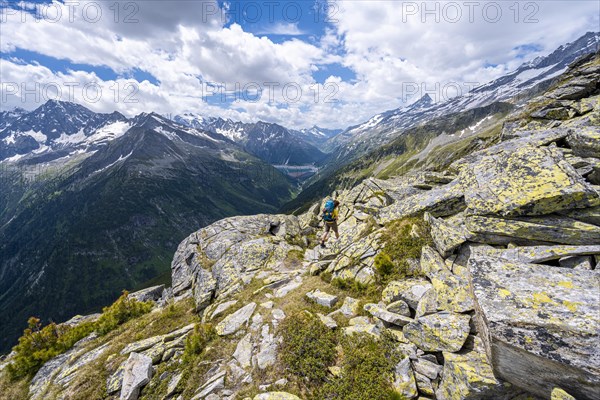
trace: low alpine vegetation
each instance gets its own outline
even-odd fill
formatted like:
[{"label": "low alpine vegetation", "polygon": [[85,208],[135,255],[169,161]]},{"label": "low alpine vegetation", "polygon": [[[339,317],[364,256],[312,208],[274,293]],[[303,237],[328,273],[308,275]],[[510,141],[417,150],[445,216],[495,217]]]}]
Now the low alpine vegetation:
[{"label": "low alpine vegetation", "polygon": [[392,388],[394,366],[399,362],[399,354],[394,349],[393,340],[384,335],[381,339],[377,339],[367,334],[356,334],[349,336],[343,336],[340,341],[342,352],[340,363],[341,367],[339,377],[329,380],[316,391],[315,399],[328,400],[340,399],[349,400],[369,400],[373,399],[388,400],[400,400],[401,396]]},{"label": "low alpine vegetation", "polygon": [[194,330],[186,339],[183,358],[182,358],[184,362],[190,362],[198,355],[202,353],[208,344],[217,337],[217,336],[212,324],[201,323],[195,325]]},{"label": "low alpine vegetation", "polygon": [[375,258],[375,266],[380,279],[384,282],[409,276],[419,275],[419,271],[414,271],[409,268],[409,259],[418,259],[420,256],[421,248],[432,243],[428,224],[424,221],[422,217],[412,217],[391,222],[384,230],[381,239],[384,245],[383,250],[379,252]]},{"label": "low alpine vegetation", "polygon": [[336,346],[337,342],[336,334],[328,328],[315,316],[307,312],[302,311],[286,319],[279,328],[283,339],[280,351],[282,363],[289,372],[310,386],[316,385],[324,382],[327,375],[327,366],[333,365],[337,354]]},{"label": "low alpine vegetation", "polygon": [[19,342],[13,349],[15,353],[14,359],[7,369],[13,381],[26,377],[31,377],[50,359],[69,350],[79,341],[95,331],[100,335],[104,335],[126,322],[150,311],[153,303],[143,302],[128,298],[128,292],[124,291],[117,301],[109,307],[105,307],[100,318],[94,322],[86,322],[76,326],[60,325],[52,322],[43,328],[39,318],[31,317],[28,322],[28,327],[24,330],[23,335],[19,338]]}]

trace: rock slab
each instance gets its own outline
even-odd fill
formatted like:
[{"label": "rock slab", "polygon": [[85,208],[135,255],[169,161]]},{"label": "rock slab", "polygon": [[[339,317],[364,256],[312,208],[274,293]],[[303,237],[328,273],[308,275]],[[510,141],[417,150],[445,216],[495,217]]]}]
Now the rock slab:
[{"label": "rock slab", "polygon": [[485,343],[487,352],[497,376],[547,399],[554,387],[560,387],[579,399],[595,399],[600,391],[600,329],[600,276],[594,271],[568,269],[536,264],[512,263],[504,259],[482,256],[470,258],[469,266],[476,303],[478,328]]}]

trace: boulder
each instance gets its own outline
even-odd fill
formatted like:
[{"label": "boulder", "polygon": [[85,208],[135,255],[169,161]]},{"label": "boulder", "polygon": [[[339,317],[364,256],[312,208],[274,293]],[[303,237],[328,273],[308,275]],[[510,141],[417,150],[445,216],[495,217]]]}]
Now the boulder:
[{"label": "boulder", "polygon": [[120,400],[134,400],[138,399],[140,391],[150,380],[153,373],[152,360],[150,357],[136,353],[131,353],[124,367],[122,387],[120,395]]},{"label": "boulder", "polygon": [[347,296],[339,310],[341,313],[347,317],[352,317],[358,314],[360,310],[360,301],[351,297]]},{"label": "boulder", "polygon": [[241,276],[264,266],[274,266],[284,259],[289,249],[300,248],[286,243],[296,239],[300,234],[299,222],[297,217],[285,215],[270,215],[260,214],[251,216],[239,216],[223,219],[195,232],[182,241],[175,254],[171,266],[174,297],[193,295],[197,300],[199,310],[207,305],[211,298],[230,289],[233,285],[237,285]]},{"label": "boulder", "polygon": [[242,368],[247,368],[251,367],[253,344],[252,337],[251,333],[249,333],[239,341],[233,356],[238,362]]},{"label": "boulder", "polygon": [[221,371],[213,374],[212,373],[210,377],[203,385],[198,388],[198,393],[192,397],[192,400],[197,400],[204,399],[208,396],[215,392],[224,388],[225,386],[226,371]]},{"label": "boulder", "polygon": [[393,387],[397,393],[399,393],[405,399],[413,399],[417,397],[418,393],[415,378],[411,366],[410,357],[405,357],[395,366]]},{"label": "boulder", "polygon": [[405,337],[424,351],[430,352],[441,351],[456,352],[460,350],[468,337],[470,330],[469,324],[470,316],[468,315],[446,312],[441,312],[424,316],[404,326],[403,331]]},{"label": "boulder", "polygon": [[465,208],[464,197],[457,180],[451,183],[431,190],[426,190],[420,191],[413,195],[396,202],[382,209],[377,216],[376,220],[381,225],[395,220],[418,215],[427,212],[436,217],[447,216],[460,212]]},{"label": "boulder", "polygon": [[438,309],[452,311],[461,313],[474,310],[474,301],[468,280],[458,275],[453,274],[450,270],[444,268],[437,271],[431,272],[428,274],[436,294],[436,301]]},{"label": "boulder", "polygon": [[313,290],[313,291],[306,293],[306,297],[317,304],[326,307],[330,308],[334,306],[338,300],[338,297],[321,291],[318,289]]},{"label": "boulder", "polygon": [[317,313],[317,315],[321,322],[329,328],[332,329],[334,329],[338,327],[337,323],[332,317],[328,315],[324,315],[319,313]]},{"label": "boulder", "polygon": [[431,236],[434,244],[437,250],[441,255],[443,257],[448,257],[458,247],[467,240],[466,238],[468,233],[462,227],[456,226],[440,218],[435,218],[428,213],[425,213],[424,219],[429,223]]},{"label": "boulder", "polygon": [[494,375],[492,367],[487,358],[483,344],[480,338],[474,336],[470,338],[471,343],[466,344],[464,349],[456,353],[448,352],[443,352],[444,362],[441,381],[435,395],[440,400],[447,400],[462,399],[466,400],[487,399],[508,400],[513,398],[519,393],[513,386],[497,379]]},{"label": "boulder", "polygon": [[589,207],[600,205],[600,196],[575,170],[557,149],[526,146],[510,152],[504,152],[482,158],[477,162],[466,167],[461,171],[460,179],[464,189],[468,215],[491,215],[505,217],[545,215],[560,210]]},{"label": "boulder", "polygon": [[551,400],[577,400],[572,396],[560,388],[554,388],[551,393]]},{"label": "boulder", "polygon": [[436,290],[432,288],[426,291],[419,301],[417,306],[415,310],[416,314],[416,318],[427,315],[436,313],[438,310],[438,306],[437,295]]},{"label": "boulder", "polygon": [[148,301],[158,301],[162,296],[165,286],[166,285],[158,285],[137,291],[129,294],[128,298],[143,302]]},{"label": "boulder", "polygon": [[402,300],[398,300],[396,301],[391,303],[387,305],[386,309],[390,312],[401,315],[406,317],[410,317],[411,316],[411,312],[410,308],[406,302]]},{"label": "boulder", "polygon": [[491,244],[506,244],[512,241],[520,241],[554,243],[572,245],[597,245],[600,241],[600,227],[557,215],[548,215],[543,217],[537,217],[506,219],[478,216],[471,216],[466,218],[465,223],[468,230],[474,234],[469,239],[473,241]]},{"label": "boulder", "polygon": [[599,346],[600,306],[598,299],[598,292],[600,285],[600,276],[595,271],[575,270],[535,264],[515,263],[493,257],[479,256],[470,258],[470,269],[476,302],[478,327],[497,376],[544,398],[549,398],[553,387],[561,387],[579,399],[595,399],[600,389],[600,350]]},{"label": "boulder", "polygon": [[391,312],[387,310],[383,307],[373,303],[369,303],[364,305],[364,310],[371,314],[373,316],[385,322],[398,326],[403,326],[410,322],[414,321],[412,318]]},{"label": "boulder", "polygon": [[229,315],[216,325],[215,330],[218,335],[223,336],[228,335],[234,333],[249,321],[249,320],[257,306],[256,303],[252,302],[243,307],[232,314]]},{"label": "boulder", "polygon": [[400,281],[391,281],[382,292],[382,300],[386,303],[390,303],[399,300],[405,301],[411,308],[416,309],[419,301],[426,291],[432,288],[431,283],[424,279],[412,278],[411,278]]},{"label": "boulder", "polygon": [[214,319],[222,315],[230,308],[236,304],[237,304],[237,300],[231,300],[219,304],[213,309],[210,310],[210,317],[206,319],[210,320]]}]

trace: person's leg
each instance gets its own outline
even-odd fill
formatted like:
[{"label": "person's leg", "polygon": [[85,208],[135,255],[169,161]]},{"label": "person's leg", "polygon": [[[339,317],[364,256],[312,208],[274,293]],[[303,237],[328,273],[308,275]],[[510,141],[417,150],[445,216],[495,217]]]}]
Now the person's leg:
[{"label": "person's leg", "polygon": [[328,238],[330,228],[329,223],[328,225],[325,221],[325,232],[322,237],[321,240],[321,246],[325,246],[324,245]]},{"label": "person's leg", "polygon": [[333,226],[333,229],[336,236],[336,239],[339,239],[339,234],[337,222],[336,220]]}]

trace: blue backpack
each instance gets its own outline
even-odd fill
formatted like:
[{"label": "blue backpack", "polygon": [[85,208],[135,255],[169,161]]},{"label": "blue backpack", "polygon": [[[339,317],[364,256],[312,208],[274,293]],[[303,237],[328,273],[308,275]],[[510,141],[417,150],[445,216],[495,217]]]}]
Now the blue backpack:
[{"label": "blue backpack", "polygon": [[333,212],[335,207],[334,200],[330,199],[326,201],[323,214],[323,220],[329,222],[330,222],[334,221],[333,214]]}]

